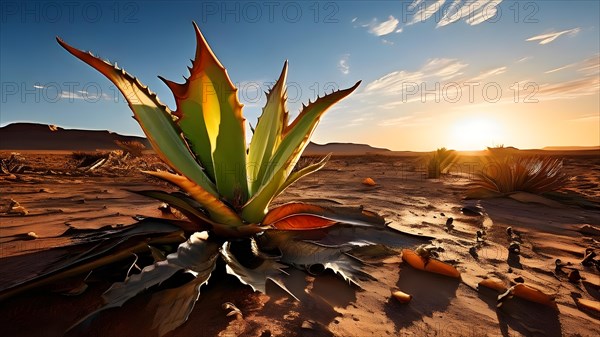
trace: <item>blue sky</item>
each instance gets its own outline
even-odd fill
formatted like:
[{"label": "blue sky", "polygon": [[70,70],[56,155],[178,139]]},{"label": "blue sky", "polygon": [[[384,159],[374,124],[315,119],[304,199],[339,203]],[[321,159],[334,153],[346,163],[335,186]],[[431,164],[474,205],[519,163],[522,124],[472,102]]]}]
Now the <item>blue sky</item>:
[{"label": "blue sky", "polygon": [[359,80],[364,81],[356,92],[327,113],[313,139],[318,142],[357,142],[399,150],[430,150],[444,146],[460,149],[476,149],[499,144],[528,148],[556,145],[600,145],[599,25],[600,1],[413,1],[227,2],[161,1],[85,2],[79,3],[2,1],[0,22],[1,126],[18,121],[31,121],[73,128],[106,129],[125,134],[142,135],[124,100],[108,80],[64,51],[54,40],[57,35],[79,49],[88,50],[123,67],[158,94],[162,101],[174,108],[172,96],[157,75],[181,82],[196,48],[192,20],[196,22],[239,89],[246,119],[254,125],[265,99],[264,93],[277,77],[285,60],[290,62],[288,81],[289,110],[295,116],[303,102],[332,89],[349,87]]}]

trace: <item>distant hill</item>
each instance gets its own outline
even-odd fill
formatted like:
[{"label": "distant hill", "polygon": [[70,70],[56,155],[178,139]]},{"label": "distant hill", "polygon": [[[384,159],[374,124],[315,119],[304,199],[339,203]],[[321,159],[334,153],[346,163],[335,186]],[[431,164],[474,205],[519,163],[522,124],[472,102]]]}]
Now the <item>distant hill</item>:
[{"label": "distant hill", "polygon": [[107,150],[120,149],[115,143],[116,140],[123,141],[140,141],[150,149],[150,145],[146,138],[134,136],[125,136],[115,133],[107,131],[84,130],[72,129],[64,129],[60,127],[31,123],[13,123],[0,128],[0,150],[59,150],[82,151]]},{"label": "distant hill", "polygon": [[[32,123],[13,123],[0,128],[0,150],[56,150],[79,151],[110,150],[119,149],[114,140],[125,141],[140,141],[150,150],[150,145],[146,138],[134,136],[126,136],[107,131],[68,129],[49,125]],[[333,153],[337,155],[359,155],[379,153],[390,153],[387,149],[373,147],[363,144],[341,143],[331,143],[323,145],[310,143],[303,154],[319,156]]]},{"label": "distant hill", "polygon": [[344,143],[334,143],[322,144],[324,145],[313,143],[311,142],[307,147],[304,152],[305,155],[327,155],[328,153],[332,153],[338,155],[354,155],[377,154],[381,154],[390,153],[391,151],[387,149],[383,148],[379,148],[373,147],[369,145],[364,144]]},{"label": "distant hill", "polygon": [[550,146],[542,148],[542,150],[551,151],[581,151],[596,150],[600,150],[600,146]]}]

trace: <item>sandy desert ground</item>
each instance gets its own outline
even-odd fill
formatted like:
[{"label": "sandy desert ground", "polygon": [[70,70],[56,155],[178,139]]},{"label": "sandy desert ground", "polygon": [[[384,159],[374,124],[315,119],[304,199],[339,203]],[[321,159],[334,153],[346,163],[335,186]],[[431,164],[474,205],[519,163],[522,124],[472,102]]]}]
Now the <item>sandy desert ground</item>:
[{"label": "sandy desert ground", "polygon": [[[324,169],[291,187],[277,203],[295,200],[331,200],[350,205],[363,205],[385,217],[394,227],[405,231],[434,237],[433,243],[445,248],[439,258],[454,265],[462,274],[462,281],[416,270],[402,262],[398,253],[366,268],[376,281],[363,282],[363,289],[349,285],[340,278],[329,273],[314,276],[291,269],[285,285],[301,297],[299,303],[275,287],[268,287],[269,295],[255,293],[219,268],[203,291],[187,323],[167,336],[513,336],[600,336],[600,318],[577,307],[575,298],[600,301],[600,274],[597,269],[580,265],[586,247],[600,252],[600,233],[580,230],[585,224],[600,229],[600,160],[597,155],[565,158],[565,170],[574,177],[563,193],[576,194],[586,199],[585,207],[554,202],[550,204],[524,203],[511,199],[463,200],[470,178],[467,170],[457,170],[443,179],[425,179],[418,156],[335,156]],[[0,174],[1,206],[6,212],[12,198],[28,211],[27,215],[3,213],[0,217],[0,290],[43,270],[47,265],[62,257],[59,247],[69,244],[69,237],[61,236],[69,227],[92,228],[118,224],[132,225],[134,215],[161,216],[156,201],[130,193],[126,189],[169,188],[140,174],[135,167],[104,167],[91,171],[78,170],[67,152],[21,152],[22,160],[28,167],[19,173]],[[70,326],[89,313],[100,301],[100,295],[110,286],[111,276],[100,272],[87,279],[88,289],[77,297],[59,294],[73,287],[67,282],[27,292],[0,302],[0,330],[4,336],[60,336]],[[100,336],[151,336],[150,325],[153,313],[148,310],[148,297],[138,296],[122,308],[110,310],[95,320],[87,333]],[[497,309],[496,292],[477,288],[477,283],[488,276],[510,285],[521,281],[555,297],[557,310],[514,297]],[[585,280],[572,283],[562,274],[554,272],[557,257],[579,271]],[[521,237],[521,254],[517,259],[509,258],[506,228],[510,226]],[[414,296],[410,303],[402,304],[390,297],[390,289],[399,289]],[[240,310],[244,317],[228,317],[220,305],[232,301]],[[483,229],[488,233],[474,258],[468,250],[476,244],[476,231]],[[467,206],[480,206],[483,215],[476,216],[460,211]],[[161,166],[152,155],[144,158],[149,168]],[[454,230],[447,232],[444,225],[450,216],[454,219]],[[366,186],[361,183],[366,176],[375,179],[377,186]],[[28,232],[34,232],[38,238],[29,241]],[[11,152],[2,152],[0,158],[7,159]]]}]

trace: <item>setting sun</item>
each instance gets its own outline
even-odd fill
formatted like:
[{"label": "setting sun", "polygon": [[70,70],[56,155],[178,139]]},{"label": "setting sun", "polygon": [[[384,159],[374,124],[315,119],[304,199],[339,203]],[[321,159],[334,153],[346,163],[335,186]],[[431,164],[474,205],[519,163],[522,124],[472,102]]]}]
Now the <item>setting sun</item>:
[{"label": "setting sun", "polygon": [[497,121],[486,118],[466,118],[455,122],[451,129],[451,133],[449,141],[449,148],[462,151],[471,150],[481,150],[493,145],[502,143],[503,136],[502,133],[501,126]]}]

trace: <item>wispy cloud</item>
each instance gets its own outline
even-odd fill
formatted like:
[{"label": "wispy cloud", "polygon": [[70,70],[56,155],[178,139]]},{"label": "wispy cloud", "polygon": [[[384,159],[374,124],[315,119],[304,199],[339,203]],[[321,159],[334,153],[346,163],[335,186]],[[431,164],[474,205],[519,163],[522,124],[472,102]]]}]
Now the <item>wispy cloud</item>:
[{"label": "wispy cloud", "polygon": [[549,74],[553,73],[570,68],[574,66],[576,64],[570,64],[556,68],[554,68],[545,72],[545,74]]},{"label": "wispy cloud", "polygon": [[547,101],[561,99],[572,99],[584,96],[597,95],[600,90],[600,80],[598,76],[589,76],[584,78],[554,83],[547,83],[539,86],[539,90],[533,96],[535,99]]},{"label": "wispy cloud", "polygon": [[366,86],[365,92],[370,92],[377,91],[384,94],[394,95],[401,94],[410,86],[419,85],[431,81],[446,81],[463,74],[461,71],[469,65],[454,59],[435,58],[430,60],[421,68],[415,71],[408,71],[404,70],[396,71],[387,74],[378,79],[373,81]]},{"label": "wispy cloud", "polygon": [[100,88],[97,88],[96,92],[90,92],[85,90],[81,90],[69,91],[61,90],[59,86],[55,84],[49,85],[42,85],[37,83],[33,85],[33,88],[38,89],[44,89],[50,92],[46,94],[52,99],[57,98],[71,101],[76,100],[97,101],[101,99],[104,100],[111,100],[111,96],[105,93],[101,92]]},{"label": "wispy cloud", "polygon": [[396,32],[401,32],[401,29],[397,29],[399,22],[399,20],[394,17],[390,15],[386,21],[380,22],[376,19],[375,19],[370,23],[362,26],[369,27],[368,31],[372,34],[378,36],[382,36],[390,34]]},{"label": "wispy cloud", "polygon": [[576,65],[578,71],[586,75],[591,75],[591,76],[600,74],[600,54],[597,54],[577,64]]},{"label": "wispy cloud", "polygon": [[517,60],[516,63],[522,63],[530,60],[534,58],[531,56],[525,56],[527,57],[523,57]]},{"label": "wispy cloud", "polygon": [[417,10],[413,16],[411,21],[408,22],[407,25],[411,25],[419,22],[423,22],[427,20],[432,16],[441,10],[446,0],[426,1],[420,0],[416,0],[409,5],[408,9],[412,11],[416,9]]},{"label": "wispy cloud", "polygon": [[498,10],[499,4],[504,0],[480,0],[476,1],[458,0],[451,1],[441,0],[432,1],[414,0],[408,7],[409,11],[416,11],[407,25],[411,25],[417,23],[426,21],[433,17],[437,20],[437,27],[443,27],[458,21],[462,20],[469,25],[477,25],[495,18],[498,14]]},{"label": "wispy cloud", "polygon": [[479,82],[485,79],[487,79],[491,77],[503,74],[507,71],[507,67],[505,66],[501,66],[503,67],[499,67],[488,70],[483,72],[471,79],[470,78],[470,82]]},{"label": "wispy cloud", "polygon": [[342,74],[346,75],[350,73],[350,68],[349,59],[350,55],[348,54],[346,54],[342,56],[338,63],[338,68],[341,72]]},{"label": "wispy cloud", "polygon": [[[479,6],[475,5],[472,11],[472,14],[468,16],[465,20],[466,23],[470,25],[477,25],[482,23],[495,17],[498,12],[498,6],[503,0],[492,0],[487,2],[483,1],[476,1],[475,4],[482,4]],[[464,6],[460,9],[463,10]]]},{"label": "wispy cloud", "polygon": [[527,39],[526,41],[539,41],[539,45],[544,45],[552,42],[561,36],[564,35],[569,34],[567,35],[573,36],[577,34],[577,33],[582,29],[578,27],[576,28],[575,28],[558,32],[554,32],[540,35],[537,35]]}]

